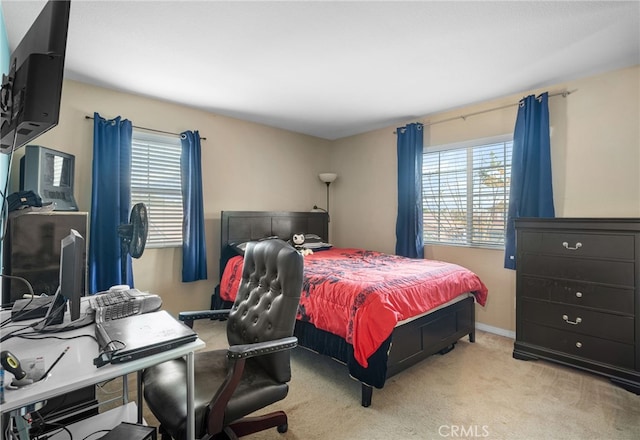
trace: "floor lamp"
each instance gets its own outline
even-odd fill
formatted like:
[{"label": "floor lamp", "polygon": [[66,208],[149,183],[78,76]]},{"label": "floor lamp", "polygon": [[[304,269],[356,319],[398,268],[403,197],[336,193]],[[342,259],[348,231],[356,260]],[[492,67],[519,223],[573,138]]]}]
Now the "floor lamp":
[{"label": "floor lamp", "polygon": [[330,221],[329,206],[329,187],[332,182],[336,180],[338,174],[334,173],[320,173],[319,176],[320,180],[326,184],[326,196],[327,200],[326,205],[326,211],[328,215],[328,221]]}]

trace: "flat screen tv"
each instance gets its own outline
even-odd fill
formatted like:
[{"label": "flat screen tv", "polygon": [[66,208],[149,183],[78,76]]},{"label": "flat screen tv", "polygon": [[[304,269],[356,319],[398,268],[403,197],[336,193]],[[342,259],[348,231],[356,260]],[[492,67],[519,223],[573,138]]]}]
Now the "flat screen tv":
[{"label": "flat screen tv", "polygon": [[3,74],[0,101],[0,152],[7,154],[29,142],[58,124],[70,8],[70,1],[49,0],[11,55],[8,75]]}]

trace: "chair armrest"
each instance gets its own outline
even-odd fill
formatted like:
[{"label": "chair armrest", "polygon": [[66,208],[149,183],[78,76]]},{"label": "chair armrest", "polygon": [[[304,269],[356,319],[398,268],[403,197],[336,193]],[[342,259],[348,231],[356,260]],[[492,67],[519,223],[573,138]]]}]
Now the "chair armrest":
[{"label": "chair armrest", "polygon": [[183,322],[188,326],[192,328],[193,326],[193,321],[203,319],[216,319],[227,318],[230,312],[230,309],[224,309],[220,310],[212,310],[190,311],[186,311],[178,313],[178,319]]},{"label": "chair armrest", "polygon": [[246,344],[230,346],[227,352],[227,357],[230,359],[239,359],[248,358],[292,349],[297,346],[298,339],[292,336],[275,340],[255,343],[253,344]]},{"label": "chair armrest", "polygon": [[291,349],[297,346],[298,339],[292,336],[271,341],[260,342],[252,344],[245,344],[230,346],[227,352],[227,357],[230,362],[230,369],[224,382],[219,388],[217,392],[209,403],[209,409],[210,416],[207,423],[208,427],[208,432],[220,432],[224,425],[225,410],[229,400],[237,388],[245,368],[246,360],[251,357],[268,354]]}]

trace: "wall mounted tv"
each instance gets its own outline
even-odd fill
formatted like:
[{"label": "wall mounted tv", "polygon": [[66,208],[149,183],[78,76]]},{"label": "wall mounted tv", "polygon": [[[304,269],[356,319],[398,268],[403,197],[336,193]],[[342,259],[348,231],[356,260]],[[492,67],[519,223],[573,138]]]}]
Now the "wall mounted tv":
[{"label": "wall mounted tv", "polygon": [[9,154],[58,124],[60,100],[61,96],[70,7],[70,1],[49,0],[11,55],[8,75],[3,74],[0,102],[0,152]]}]

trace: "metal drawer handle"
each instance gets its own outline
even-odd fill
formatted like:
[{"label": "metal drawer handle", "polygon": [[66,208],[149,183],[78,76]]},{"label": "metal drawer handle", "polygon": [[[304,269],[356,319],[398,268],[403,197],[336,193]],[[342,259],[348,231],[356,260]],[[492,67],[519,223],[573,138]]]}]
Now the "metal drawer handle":
[{"label": "metal drawer handle", "polygon": [[575,295],[576,297],[581,298],[583,296],[582,292],[576,292]]},{"label": "metal drawer handle", "polygon": [[576,325],[582,322],[582,319],[579,317],[577,317],[575,321],[569,321],[569,319],[568,315],[563,315],[562,318],[565,322],[569,324]]},{"label": "metal drawer handle", "polygon": [[582,347],[582,343],[580,342],[576,342],[576,344],[575,344],[577,348],[581,348]]},{"label": "metal drawer handle", "polygon": [[569,242],[563,242],[562,244],[565,249],[572,250],[576,250],[582,247],[582,244],[579,242],[576,243],[575,247],[570,247],[568,243]]}]

